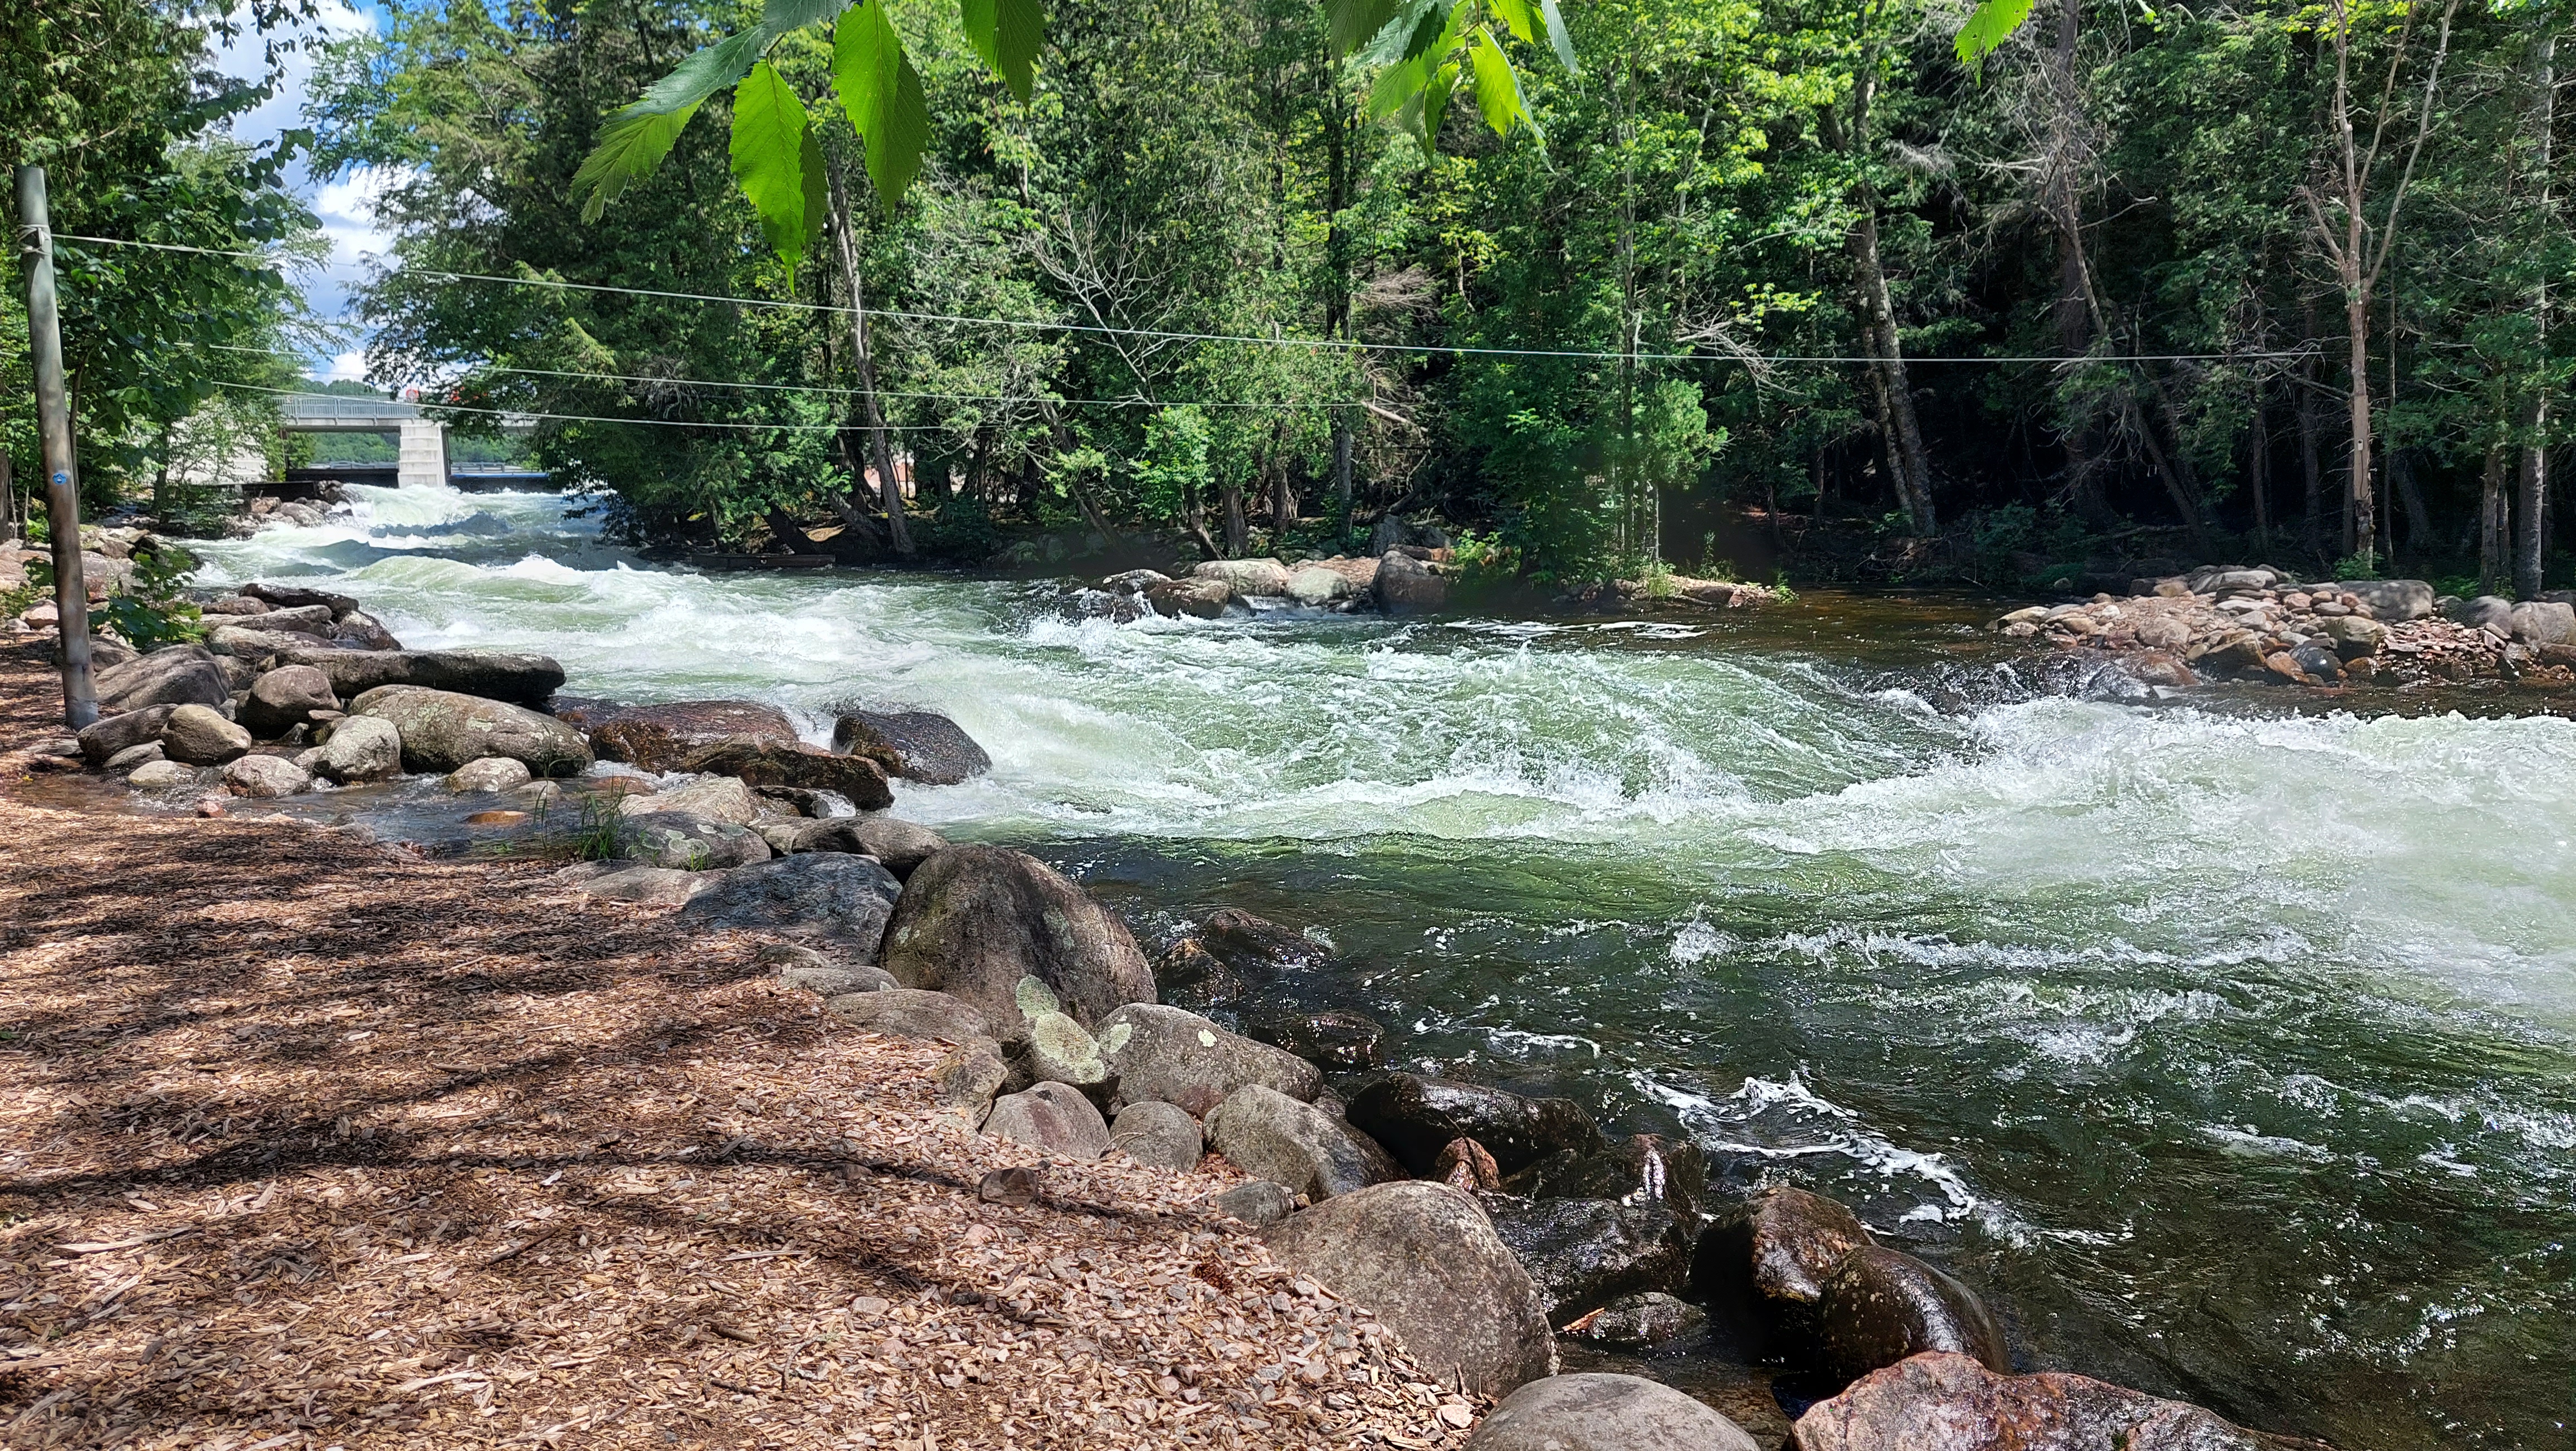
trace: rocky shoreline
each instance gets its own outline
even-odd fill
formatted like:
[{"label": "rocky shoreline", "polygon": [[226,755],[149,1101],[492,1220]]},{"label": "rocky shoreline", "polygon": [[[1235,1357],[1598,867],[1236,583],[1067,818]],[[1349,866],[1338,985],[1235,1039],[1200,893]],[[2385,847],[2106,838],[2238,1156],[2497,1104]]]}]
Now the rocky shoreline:
[{"label": "rocky shoreline", "polygon": [[2212,566],[2181,575],[2134,581],[2126,599],[2098,593],[2088,602],[2019,608],[1994,621],[1999,636],[2111,656],[2146,685],[2181,687],[2212,680],[2252,680],[2325,689],[2370,683],[2405,690],[2476,681],[2504,681],[2529,689],[2562,690],[2576,684],[2576,593],[2559,590],[2520,604],[2494,595],[2467,599],[2440,594],[2425,580],[2378,580],[2305,583],[2267,566]]},{"label": "rocky shoreline", "polygon": [[[805,743],[782,712],[745,700],[632,705],[563,695],[564,671],[543,656],[404,649],[349,597],[287,585],[253,585],[204,605],[218,625],[205,644],[102,653],[100,722],[23,756],[32,769],[97,772],[209,818],[330,786],[436,776],[484,821],[571,816],[573,861],[554,880],[593,899],[666,909],[677,927],[758,939],[780,985],[862,1032],[938,1045],[932,1099],[963,1130],[1030,1156],[979,1185],[988,1203],[1026,1202],[1048,1165],[1123,1161],[1187,1175],[1215,1156],[1249,1178],[1204,1207],[1263,1239],[1274,1259],[1385,1325],[1437,1382],[1468,1394],[1442,1422],[1485,1451],[1779,1445],[2005,1451],[2033,1421],[2057,1427],[2050,1445],[2152,1448],[2279,1445],[2196,1408],[2065,1374],[2016,1374],[1998,1319],[1970,1288],[1931,1264],[1880,1243],[1846,1208],[1780,1179],[1724,1184],[1690,1141],[1607,1132],[1578,1104],[1388,1068],[1383,1029],[1352,1007],[1286,1008],[1282,985],[1336,982],[1338,964],[1318,939],[1237,910],[1220,911],[1149,959],[1119,916],[1037,858],[999,847],[959,845],[887,815],[894,779],[957,782],[990,767],[983,749],[941,715],[904,709],[845,713],[828,748]],[[2270,582],[2241,579],[2132,606],[2139,622],[2210,616],[2213,641],[2254,633],[2249,616],[2285,609],[2388,648],[2387,597],[2349,589],[2291,602]],[[1142,611],[1185,600],[1237,609],[1304,582],[1309,594],[1368,599],[1391,577],[1382,559],[1364,588],[1338,569],[1235,560],[1184,579],[1111,580]],[[1630,1355],[1722,1356],[1800,1393],[1710,1406],[1630,1374],[1561,1374],[1560,1340]],[[2096,605],[2026,623],[2031,637],[2091,638],[2076,621],[2130,620]],[[2122,622],[2102,634],[2167,638]]]}]

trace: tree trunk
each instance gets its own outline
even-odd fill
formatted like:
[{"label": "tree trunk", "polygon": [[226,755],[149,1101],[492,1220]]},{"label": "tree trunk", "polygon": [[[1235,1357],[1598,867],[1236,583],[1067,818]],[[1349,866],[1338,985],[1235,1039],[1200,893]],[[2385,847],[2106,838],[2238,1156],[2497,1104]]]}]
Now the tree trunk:
[{"label": "tree trunk", "polygon": [[2254,392],[2248,476],[2258,550],[2268,556],[2271,546],[2271,524],[2269,508],[2269,469],[2271,448],[2268,427],[2268,407],[2259,384]]},{"label": "tree trunk", "polygon": [[1352,538],[1353,506],[1353,439],[1347,409],[1336,409],[1334,417],[1333,448],[1333,490],[1340,543],[1346,550]]},{"label": "tree trunk", "polygon": [[[2079,164],[2078,95],[2074,74],[2079,37],[2080,0],[2060,0],[2055,46],[2049,60],[2052,91],[2048,204],[2059,238],[2059,290],[2054,309],[2061,355],[2072,361],[2088,351],[2089,276],[2082,246],[2080,204],[2075,175]],[[2068,485],[2080,517],[2098,529],[2113,518],[2089,452],[2090,422],[2070,404],[2062,426]]]},{"label": "tree trunk", "polygon": [[[2519,485],[2520,534],[2515,546],[2513,575],[2517,595],[2535,599],[2544,586],[2549,407],[2545,383],[2535,387],[2524,409],[2524,435]],[[2532,166],[2540,185],[2536,214],[2553,227],[2556,221],[2550,183],[2554,118],[2554,31],[2545,28],[2533,49]],[[2532,307],[2542,357],[2546,357],[2549,320],[2549,281],[2545,269],[2534,283]]]},{"label": "tree trunk", "polygon": [[[1850,197],[1858,215],[1847,236],[1870,365],[1872,387],[1897,500],[1917,536],[1928,536],[1937,531],[1928,461],[1910,391],[1910,385],[1881,256],[1876,191],[1864,172]],[[1861,167],[1869,165],[1870,109],[1875,92],[1878,44],[1865,42],[1855,77],[1848,151]]]},{"label": "tree trunk", "polygon": [[[2303,524],[2309,550],[2321,553],[2322,530],[2324,526],[2324,472],[2321,455],[2321,424],[2316,403],[2323,386],[2319,375],[2319,353],[2312,349],[2301,364],[2302,374],[2296,393],[2296,421],[2299,434],[2304,491]],[[2313,297],[2309,299],[2305,309],[2305,337],[2313,345],[2319,332]]]},{"label": "tree trunk", "polygon": [[2512,467],[2507,448],[2501,442],[2490,445],[2486,453],[2478,521],[2480,591],[2491,594],[2503,587],[2510,575],[2510,513],[2508,476]]},{"label": "tree trunk", "polygon": [[[880,406],[865,308],[863,281],[858,261],[844,168],[836,155],[827,158],[830,221],[842,274],[858,385],[856,399],[858,419],[865,429],[890,543],[897,556],[910,557],[914,551],[905,522],[904,504]],[[854,483],[863,482],[864,473],[854,468]]]},{"label": "tree trunk", "polygon": [[[2348,363],[2349,477],[2346,495],[2344,546],[2347,554],[2361,554],[2366,567],[2376,546],[2375,496],[2372,481],[2371,399],[2368,383],[2368,332],[2367,299],[2361,289],[2357,269],[2349,269],[2354,274],[2344,279],[2347,290]],[[2355,239],[2353,255],[2357,256],[2359,241]]]},{"label": "tree trunk", "polygon": [[1243,556],[1248,548],[1248,528],[1240,480],[1230,480],[1221,486],[1221,502],[1223,510],[1226,549],[1224,557],[1235,558]]}]

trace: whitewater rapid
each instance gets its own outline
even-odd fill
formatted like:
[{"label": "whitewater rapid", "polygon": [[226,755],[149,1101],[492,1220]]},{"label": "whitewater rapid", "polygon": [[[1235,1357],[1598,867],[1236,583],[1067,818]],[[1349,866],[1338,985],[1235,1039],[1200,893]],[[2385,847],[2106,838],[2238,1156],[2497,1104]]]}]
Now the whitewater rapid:
[{"label": "whitewater rapid", "polygon": [[1393,1027],[1406,1063],[1579,1094],[1617,1122],[1693,1134],[1735,1178],[1784,1171],[1853,1201],[1876,1228],[1953,1266],[2005,1306],[2023,1356],[2205,1400],[2255,1423],[2367,1447],[2563,1441],[2576,1374],[2576,721],[2326,712],[2034,691],[2009,667],[1961,667],[1935,642],[1909,664],[1823,644],[1792,648],[1733,622],[1385,621],[1308,613],[1118,624],[1065,612],[1053,586],[875,575],[707,575],[640,564],[553,497],[362,489],[356,518],[210,547],[208,580],[327,576],[414,645],[539,650],[563,661],[575,694],[642,700],[745,696],[780,704],[818,741],[843,704],[911,704],[947,712],[991,751],[993,772],[959,787],[900,789],[896,812],[963,837],[1020,843],[1077,871],[1154,936],[1229,904],[1328,934],[1350,963],[1346,992]]}]

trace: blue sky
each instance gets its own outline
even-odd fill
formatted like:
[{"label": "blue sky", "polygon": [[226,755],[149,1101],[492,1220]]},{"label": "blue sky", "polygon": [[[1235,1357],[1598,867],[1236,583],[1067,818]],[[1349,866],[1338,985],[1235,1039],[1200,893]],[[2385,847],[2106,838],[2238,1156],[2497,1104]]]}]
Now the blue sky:
[{"label": "blue sky", "polygon": [[[387,250],[388,238],[375,227],[369,198],[384,178],[364,173],[317,180],[298,162],[290,171],[291,185],[319,214],[332,247],[328,265],[302,275],[308,301],[316,317],[337,320],[346,314],[350,284],[364,276],[366,260]],[[302,45],[287,56],[281,92],[259,107],[234,119],[233,134],[245,141],[264,142],[301,123],[312,67],[310,51]],[[309,42],[375,29],[382,15],[376,0],[324,0],[317,20],[298,28],[299,39]],[[246,35],[222,51],[220,64],[225,73],[257,80],[264,75],[263,40],[255,35]],[[336,357],[315,357],[312,370],[316,378],[355,378],[363,375],[362,338],[353,331]]]}]

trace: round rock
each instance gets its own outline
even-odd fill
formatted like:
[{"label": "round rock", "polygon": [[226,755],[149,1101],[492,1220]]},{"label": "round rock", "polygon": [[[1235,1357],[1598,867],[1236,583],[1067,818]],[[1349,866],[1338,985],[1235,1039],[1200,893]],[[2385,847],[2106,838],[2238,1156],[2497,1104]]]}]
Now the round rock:
[{"label": "round rock", "polygon": [[266,799],[296,794],[311,788],[311,775],[288,759],[272,755],[252,754],[234,760],[224,768],[223,779],[233,795]]},{"label": "round rock", "polygon": [[1097,1160],[1111,1145],[1110,1133],[1096,1106],[1075,1086],[1046,1082],[996,1099],[982,1131],[986,1134],[1064,1157],[1085,1161]]},{"label": "round rock", "polygon": [[1470,1451],[1758,1451],[1758,1442],[1726,1416],[1678,1391],[1644,1378],[1619,1374],[1583,1373],[1547,1377],[1521,1386],[1484,1418],[1466,1444]]},{"label": "round rock", "polygon": [[[1018,1021],[1017,989],[1022,977],[1037,977],[1075,1021],[1094,1028],[1124,1003],[1151,1001],[1155,991],[1150,969],[1124,923],[1067,878],[1022,852],[966,845],[941,851],[922,863],[905,883],[884,937],[883,965],[908,986],[951,992],[975,1004],[997,1023]],[[859,858],[819,854],[792,861],[855,861]]]},{"label": "round rock", "polygon": [[1203,1153],[1203,1142],[1199,1122],[1182,1109],[1169,1103],[1151,1101],[1132,1103],[1120,1111],[1110,1128],[1110,1145],[1141,1163],[1179,1171],[1195,1169]]},{"label": "round rock", "polygon": [[879,864],[870,858],[832,854],[815,854],[789,857],[737,868],[691,902],[683,915],[711,927],[773,930],[812,938],[857,961],[873,960],[903,887]]},{"label": "round rock", "polygon": [[525,763],[506,757],[485,757],[470,762],[449,775],[445,784],[449,790],[461,793],[494,793],[510,791],[529,783],[533,775]]},{"label": "round rock", "polygon": [[233,761],[250,751],[252,734],[204,704],[186,704],[174,708],[160,738],[163,751],[170,760],[187,764],[213,766]]},{"label": "round rock", "polygon": [[403,761],[399,732],[392,723],[372,716],[353,716],[335,723],[313,767],[316,774],[343,785],[386,780],[401,773]]}]

